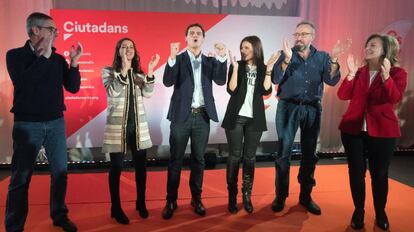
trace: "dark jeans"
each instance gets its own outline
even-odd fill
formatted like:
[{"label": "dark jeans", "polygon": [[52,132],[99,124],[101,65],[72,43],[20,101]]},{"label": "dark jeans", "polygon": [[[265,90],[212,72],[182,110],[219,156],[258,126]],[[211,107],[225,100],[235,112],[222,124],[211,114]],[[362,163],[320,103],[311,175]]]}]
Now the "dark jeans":
[{"label": "dark jeans", "polygon": [[301,104],[284,100],[280,100],[278,103],[276,115],[276,128],[278,136],[278,141],[279,147],[275,162],[276,172],[275,187],[276,185],[276,195],[281,198],[288,198],[289,188],[290,162],[291,158],[291,152],[295,136],[298,129],[300,127],[301,133],[300,140],[302,156],[298,177],[298,180],[302,187],[306,189],[310,189],[315,185],[314,172],[318,157],[315,152],[320,129],[321,112],[322,110],[320,103],[316,102]]},{"label": "dark jeans", "polygon": [[65,201],[66,190],[67,186],[67,160],[68,162],[64,118],[43,122],[33,122],[15,121],[12,134],[13,140],[12,172],[7,196],[5,221],[6,231],[16,231],[23,230],[28,211],[28,191],[33,171],[36,158],[41,147],[43,145],[45,149],[51,175],[50,200],[50,215],[53,221],[58,221],[67,215],[68,211]]},{"label": "dark jeans", "polygon": [[395,150],[396,146],[396,138],[377,138],[369,136],[366,132],[361,132],[361,135],[353,135],[341,133],[341,137],[348,160],[348,166],[350,185],[355,208],[364,208],[365,198],[365,175],[367,167],[367,159],[371,178],[371,184],[375,210],[380,213],[385,209],[388,192],[388,170],[391,157]]},{"label": "dark jeans", "polygon": [[167,200],[172,201],[177,200],[178,194],[178,189],[180,182],[180,177],[185,151],[189,138],[191,138],[191,153],[190,157],[191,163],[191,170],[189,183],[191,192],[193,198],[200,199],[202,190],[203,177],[205,162],[204,156],[209,137],[210,125],[209,119],[205,111],[195,113],[191,113],[186,121],[181,123],[171,123],[170,130],[170,158],[168,168],[167,193]]},{"label": "dark jeans", "polygon": [[[136,143],[136,139],[135,132],[127,133],[127,146],[131,151],[135,173],[135,177],[137,197],[137,204],[143,204],[145,200],[146,184],[146,179],[147,175],[146,168],[146,157],[147,151],[146,149],[138,150]],[[124,157],[124,153],[110,153],[110,158],[111,164],[108,177],[111,196],[112,209],[116,210],[121,208],[120,199],[120,188],[119,190],[120,182],[120,177],[122,170]]]},{"label": "dark jeans", "polygon": [[[225,131],[229,147],[229,156],[227,161],[227,165],[226,176],[228,188],[229,193],[234,195],[237,194],[238,171],[239,169],[240,158],[243,157],[243,163],[250,163],[250,165],[243,165],[243,169],[244,177],[249,177],[249,183],[243,183],[251,188],[253,182],[254,168],[254,164],[256,156],[256,151],[262,135],[262,131],[255,131],[255,129],[250,122],[254,119],[242,116],[238,116],[236,120],[235,127],[230,130],[226,129]],[[245,170],[246,166],[252,168],[252,170]],[[242,179],[245,182],[246,178]]]}]

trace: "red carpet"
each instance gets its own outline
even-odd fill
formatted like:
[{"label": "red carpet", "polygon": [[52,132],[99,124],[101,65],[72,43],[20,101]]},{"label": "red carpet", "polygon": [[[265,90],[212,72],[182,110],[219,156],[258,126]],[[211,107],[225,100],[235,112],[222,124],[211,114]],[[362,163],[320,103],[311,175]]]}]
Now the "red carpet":
[{"label": "red carpet", "polygon": [[[121,192],[124,209],[131,220],[131,225],[120,225],[110,218],[110,204],[106,173],[78,174],[70,174],[67,196],[67,202],[70,212],[69,216],[76,222],[80,231],[94,232],[99,231],[185,231],[291,231],[354,231],[348,226],[353,209],[350,191],[348,186],[347,165],[332,165],[330,166],[318,166],[316,172],[317,185],[313,193],[313,198],[322,207],[322,216],[317,216],[307,213],[298,203],[299,186],[296,179],[298,168],[292,166],[291,177],[290,196],[287,200],[285,210],[280,213],[272,213],[270,206],[274,196],[274,168],[256,168],[252,200],[255,208],[253,214],[249,215],[242,209],[235,215],[229,214],[227,210],[227,196],[225,180],[225,170],[209,170],[205,172],[203,192],[204,203],[207,209],[207,214],[204,218],[194,214],[190,205],[190,193],[188,185],[189,172],[183,170],[179,196],[178,208],[172,219],[166,221],[161,218],[161,211],[165,204],[166,186],[166,171],[149,172],[147,184],[147,205],[150,215],[149,219],[140,219],[135,209],[135,185],[133,172],[126,172],[122,175]],[[25,231],[38,232],[61,231],[58,227],[53,227],[49,215],[49,183],[50,177],[46,175],[35,175],[32,179],[29,197],[29,214],[26,224]],[[391,226],[390,231],[414,231],[413,217],[414,213],[414,189],[396,181],[390,180],[390,191],[388,199],[387,210]],[[375,216],[373,210],[369,176],[367,172],[367,191],[365,225],[365,231],[382,231],[374,225]],[[0,182],[0,221],[4,222],[5,203],[9,178]],[[239,208],[243,207],[239,196]],[[5,231],[3,222],[0,231]]]}]

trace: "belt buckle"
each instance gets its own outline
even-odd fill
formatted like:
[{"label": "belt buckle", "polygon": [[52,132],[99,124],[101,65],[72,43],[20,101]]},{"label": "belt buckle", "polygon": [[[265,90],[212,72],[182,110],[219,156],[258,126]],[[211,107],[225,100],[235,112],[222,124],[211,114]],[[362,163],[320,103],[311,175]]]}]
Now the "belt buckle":
[{"label": "belt buckle", "polygon": [[194,114],[200,113],[200,108],[191,108],[191,112]]}]

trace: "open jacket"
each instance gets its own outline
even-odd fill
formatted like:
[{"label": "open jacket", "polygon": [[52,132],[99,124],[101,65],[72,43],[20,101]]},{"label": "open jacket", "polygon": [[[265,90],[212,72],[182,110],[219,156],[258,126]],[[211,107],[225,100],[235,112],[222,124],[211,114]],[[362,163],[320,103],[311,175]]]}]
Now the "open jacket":
[{"label": "open jacket", "polygon": [[[104,134],[104,139],[102,152],[109,153],[127,152],[126,141],[126,124],[128,120],[128,110],[130,91],[129,85],[135,83],[130,83],[129,79],[123,80],[120,73],[109,67],[102,69],[102,76],[103,82],[107,95],[107,119]],[[140,78],[144,80],[144,84],[142,88],[135,84],[133,95],[135,98],[135,103],[134,107],[135,111],[136,137],[137,149],[146,149],[152,147],[152,142],[150,136],[149,129],[143,102],[143,97],[148,98],[152,96],[154,85],[154,79],[146,76],[142,74],[134,73],[130,70],[133,76],[133,79]]]},{"label": "open jacket", "polygon": [[339,128],[344,133],[358,135],[362,129],[364,117],[366,117],[367,129],[368,134],[373,137],[384,137],[395,138],[401,135],[397,116],[394,111],[395,104],[401,101],[407,84],[407,73],[404,69],[397,67],[392,67],[390,71],[390,77],[383,83],[381,76],[381,71],[377,73],[373,82],[369,86],[369,69],[367,65],[358,70],[353,80],[348,81],[345,77],[338,91],[338,97],[342,100],[350,100],[348,108],[346,112],[343,116]]},{"label": "open jacket", "polygon": [[[229,69],[227,88],[227,91],[231,96],[227,106],[226,112],[223,120],[222,127],[229,130],[234,129],[237,117],[241,108],[243,105],[245,100],[247,89],[247,72],[246,67],[247,65],[245,61],[238,61],[239,65],[238,72],[237,87],[233,91],[229,89],[229,83],[230,83],[233,71],[233,66],[231,65]],[[264,82],[266,66],[263,64],[257,66],[257,77],[255,83],[253,101],[253,126],[256,131],[266,131],[267,129],[266,125],[265,110],[264,104],[263,95],[267,95],[272,92],[272,88],[265,90],[263,84]]]},{"label": "open jacket", "polygon": [[[186,121],[191,112],[191,107],[194,89],[194,78],[190,58],[187,52],[184,52],[176,56],[176,64],[172,67],[166,64],[163,78],[163,82],[166,87],[174,86],[174,90],[172,95],[167,117],[167,119],[174,123],[182,122]],[[227,66],[227,62],[220,62],[215,58],[202,55],[201,60],[201,73],[202,88],[206,112],[211,120],[218,122],[218,118],[213,93],[212,81],[219,85],[224,85],[226,81]]]}]

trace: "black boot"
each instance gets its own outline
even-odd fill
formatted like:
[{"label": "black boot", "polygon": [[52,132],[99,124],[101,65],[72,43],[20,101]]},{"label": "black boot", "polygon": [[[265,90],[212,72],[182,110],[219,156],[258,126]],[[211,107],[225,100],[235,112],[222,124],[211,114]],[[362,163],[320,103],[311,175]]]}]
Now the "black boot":
[{"label": "black boot", "polygon": [[248,213],[252,213],[253,211],[253,206],[251,200],[251,195],[254,177],[255,162],[254,158],[253,160],[244,159],[243,162],[243,175],[242,192],[242,196],[244,208]]},{"label": "black boot", "polygon": [[380,228],[385,231],[389,229],[389,222],[387,216],[385,212],[385,210],[376,210],[376,225]]},{"label": "black boot", "polygon": [[239,159],[235,159],[231,157],[228,157],[226,172],[227,181],[228,197],[228,209],[230,213],[234,214],[238,212],[237,203],[237,196],[238,188],[237,184],[238,180],[239,164],[240,163]]},{"label": "black boot", "polygon": [[285,200],[286,198],[279,197],[275,197],[274,201],[272,203],[272,210],[275,212],[281,212],[284,208],[285,204]]},{"label": "black boot", "polygon": [[321,210],[319,206],[312,200],[311,196],[312,186],[305,186],[301,185],[300,192],[299,203],[306,208],[306,210],[313,214],[318,215],[322,214],[321,213]]},{"label": "black boot", "polygon": [[120,178],[121,170],[122,166],[116,165],[114,162],[114,160],[119,157],[112,158],[114,157],[111,157],[111,166],[109,172],[108,179],[110,192],[111,202],[111,217],[115,219],[118,223],[123,224],[129,224],[129,220],[125,213],[124,212],[121,207],[120,196],[120,192],[119,188],[120,184]]},{"label": "black boot", "polygon": [[137,195],[136,206],[136,210],[138,211],[141,218],[147,218],[149,215],[146,205],[145,201],[146,183],[147,172],[146,171],[146,151],[142,150],[136,154],[134,158],[135,174],[136,187]]},{"label": "black boot", "polygon": [[365,212],[363,208],[356,208],[353,213],[351,221],[351,227],[356,230],[359,230],[363,228],[364,226],[364,214]]}]

